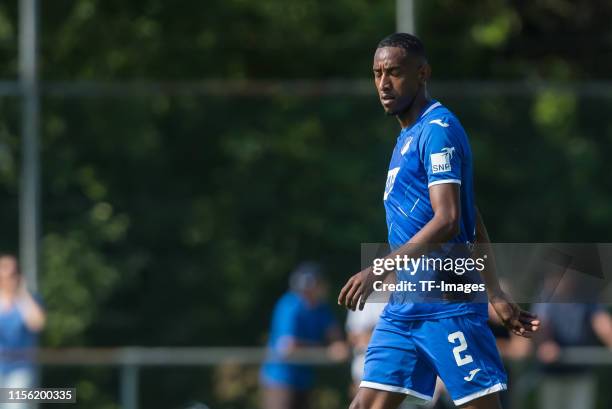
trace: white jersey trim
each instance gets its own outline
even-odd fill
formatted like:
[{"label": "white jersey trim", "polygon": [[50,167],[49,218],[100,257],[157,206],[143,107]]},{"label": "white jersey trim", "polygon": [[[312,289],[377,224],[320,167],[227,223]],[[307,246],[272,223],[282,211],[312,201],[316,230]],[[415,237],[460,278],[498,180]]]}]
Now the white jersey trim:
[{"label": "white jersey trim", "polygon": [[430,182],[428,185],[428,187],[430,187],[434,185],[449,183],[452,183],[461,185],[461,180],[457,179],[444,179],[446,180],[441,180]]},{"label": "white jersey trim", "polygon": [[427,109],[421,116],[421,118],[422,118],[434,109],[443,105],[439,102],[436,102]]},{"label": "white jersey trim", "polygon": [[389,385],[372,382],[367,381],[363,381],[360,383],[360,387],[364,387],[378,390],[382,390],[391,392],[395,392],[413,396],[422,400],[429,401],[433,399],[433,397],[415,391],[410,389],[392,385]]},{"label": "white jersey trim", "polygon": [[460,406],[468,402],[483,396],[507,389],[507,385],[504,383],[499,383],[491,387],[469,395],[457,400],[452,400],[456,406]]}]

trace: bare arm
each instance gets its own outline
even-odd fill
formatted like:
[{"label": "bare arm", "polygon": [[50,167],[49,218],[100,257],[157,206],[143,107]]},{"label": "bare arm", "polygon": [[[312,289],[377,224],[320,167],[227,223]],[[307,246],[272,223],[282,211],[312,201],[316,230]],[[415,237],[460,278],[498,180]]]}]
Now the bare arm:
[{"label": "bare arm", "polygon": [[488,261],[487,266],[482,272],[481,275],[486,287],[489,299],[496,296],[502,292],[497,275],[495,259],[491,246],[491,242],[485,224],[479,211],[476,207],[476,239],[477,249],[480,254],[478,256],[485,256]]},{"label": "bare arm", "polygon": [[510,298],[500,287],[496,271],[496,265],[494,255],[490,243],[490,239],[482,217],[478,209],[476,209],[476,240],[478,256],[482,257],[486,257],[487,261],[486,269],[482,270],[481,275],[486,287],[489,301],[495,311],[504,325],[515,334],[521,336],[530,337],[532,333],[539,329],[540,322],[535,315],[527,311],[523,310],[515,303]]},{"label": "bare arm", "polygon": [[[417,258],[431,250],[437,245],[447,242],[459,233],[460,207],[459,185],[452,183],[432,185],[429,189],[430,199],[434,215],[430,221],[406,243],[384,258],[393,259],[397,256],[413,258]],[[343,305],[352,310],[358,308],[362,310],[369,295],[372,291],[372,283],[376,277],[372,272],[372,267],[368,267],[350,278],[339,294],[338,304]]]}]

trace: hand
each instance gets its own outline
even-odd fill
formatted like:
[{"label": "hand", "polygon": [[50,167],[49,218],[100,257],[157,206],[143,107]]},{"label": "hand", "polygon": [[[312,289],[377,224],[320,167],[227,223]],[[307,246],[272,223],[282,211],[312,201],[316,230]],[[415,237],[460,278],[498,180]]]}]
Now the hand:
[{"label": "hand", "polygon": [[501,291],[489,297],[489,301],[505,327],[515,334],[523,337],[530,338],[534,332],[538,330],[540,325],[540,322],[534,314],[523,310],[515,303],[503,292]]},{"label": "hand", "polygon": [[339,294],[338,301],[338,305],[344,305],[350,310],[355,311],[356,309],[363,310],[366,300],[373,290],[373,275],[370,267],[354,275],[350,278],[342,289]]},{"label": "hand", "polygon": [[349,357],[350,351],[346,343],[342,341],[336,341],[332,343],[327,347],[327,354],[330,359],[335,362],[341,362],[346,361]]},{"label": "hand", "polygon": [[543,343],[538,347],[537,351],[537,355],[538,359],[544,363],[550,364],[558,360],[561,352],[559,345],[552,341],[548,341]]}]

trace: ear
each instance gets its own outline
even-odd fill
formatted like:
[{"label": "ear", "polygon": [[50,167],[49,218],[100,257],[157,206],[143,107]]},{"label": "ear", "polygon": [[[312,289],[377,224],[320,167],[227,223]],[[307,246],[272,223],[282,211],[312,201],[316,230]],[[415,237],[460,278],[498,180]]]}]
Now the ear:
[{"label": "ear", "polygon": [[424,62],[419,69],[418,74],[419,80],[421,84],[425,85],[429,80],[431,76],[431,66],[426,62]]}]

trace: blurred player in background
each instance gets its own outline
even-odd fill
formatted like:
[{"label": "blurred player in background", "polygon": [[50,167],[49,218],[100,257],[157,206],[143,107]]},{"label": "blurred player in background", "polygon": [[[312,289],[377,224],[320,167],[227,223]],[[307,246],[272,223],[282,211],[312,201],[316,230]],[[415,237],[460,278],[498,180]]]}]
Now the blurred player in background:
[{"label": "blurred player in background", "polygon": [[362,380],[365,361],[365,353],[373,331],[386,304],[382,302],[370,302],[365,305],[363,310],[349,311],[347,317],[346,328],[348,340],[353,349],[353,358],[351,366],[351,373],[353,382],[352,397],[356,394]]},{"label": "blurred player in background", "polygon": [[[25,281],[21,275],[16,257],[12,255],[0,255],[0,350],[1,354],[0,367],[0,388],[31,388],[36,386],[36,370],[31,358],[32,351],[37,345],[38,335],[45,326],[46,314],[40,303],[26,288]],[[0,404],[0,408],[27,408],[27,404]]]},{"label": "blurred player in background", "polygon": [[307,348],[328,345],[328,353],[333,360],[345,360],[348,356],[348,348],[342,338],[342,332],[332,313],[330,306],[324,301],[326,294],[326,285],[322,277],[320,266],[313,262],[307,262],[300,265],[290,276],[290,290],[280,298],[274,309],[268,344],[269,355],[261,370],[261,383],[264,390],[263,405],[264,409],[305,409],[310,407],[309,397],[313,384],[313,368],[306,364],[296,364],[283,361],[292,358],[298,358]]},{"label": "blurred player in background", "polygon": [[539,409],[568,409],[573,408],[590,409],[594,408],[597,388],[597,378],[586,365],[563,364],[559,362],[562,348],[572,347],[604,345],[612,350],[612,318],[602,305],[590,303],[577,303],[574,296],[578,283],[568,275],[559,281],[553,280],[547,284],[549,288],[554,288],[554,294],[549,302],[534,304],[533,309],[542,320],[542,329],[535,340],[537,345],[536,356],[541,365],[542,383],[539,393]]},{"label": "blurred player in background", "polygon": [[[427,87],[431,72],[422,42],[411,34],[399,33],[388,36],[379,43],[374,56],[373,69],[375,85],[385,112],[396,117],[402,128],[391,159],[383,199],[387,216],[388,236],[392,252],[387,258],[392,259],[399,255],[416,260],[433,248],[439,253],[450,247],[445,243],[454,243],[471,254],[473,245],[478,242],[478,252],[490,261],[477,279],[485,281],[487,294],[483,302],[454,302],[442,297],[439,302],[427,302],[423,294],[421,300],[407,302],[404,295],[394,291],[373,333],[366,355],[364,376],[358,393],[350,407],[354,409],[396,409],[408,396],[425,401],[432,399],[438,375],[456,404],[463,408],[500,409],[497,392],[506,389],[507,378],[492,334],[487,324],[487,297],[504,324],[517,334],[527,336],[538,328],[539,323],[532,314],[522,310],[500,289],[494,268],[494,260],[485,226],[474,202],[471,149],[466,134],[457,118],[439,102],[430,98]],[[340,292],[338,302],[352,310],[362,307],[372,291],[374,282],[380,279],[370,267],[352,276]],[[409,282],[426,276],[439,283],[438,270],[430,271],[418,270],[416,274],[398,270],[398,280]]]}]

